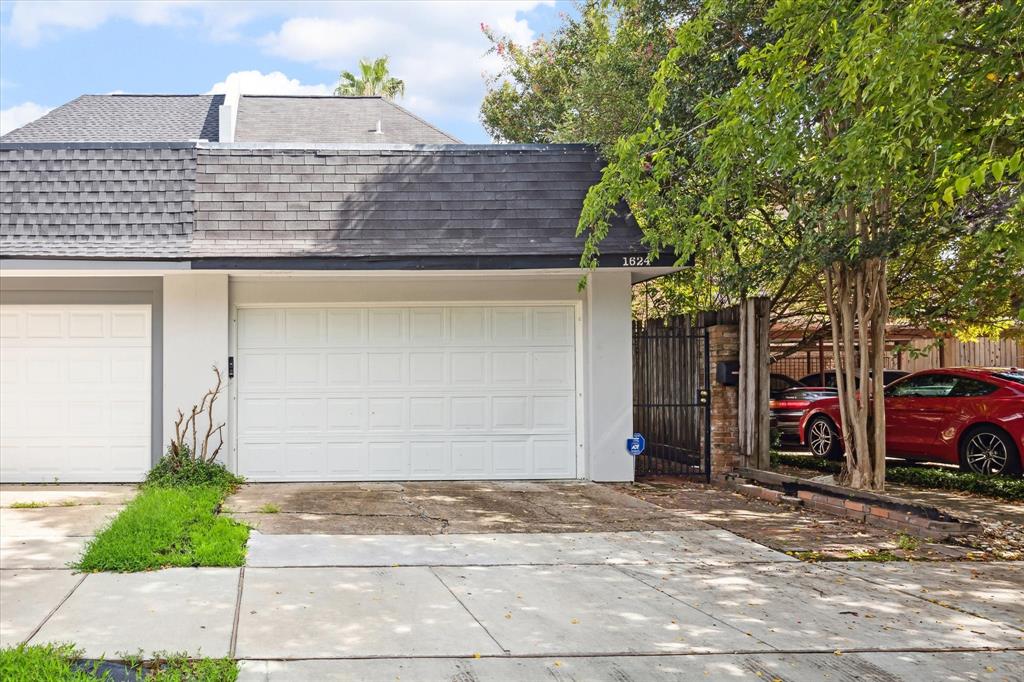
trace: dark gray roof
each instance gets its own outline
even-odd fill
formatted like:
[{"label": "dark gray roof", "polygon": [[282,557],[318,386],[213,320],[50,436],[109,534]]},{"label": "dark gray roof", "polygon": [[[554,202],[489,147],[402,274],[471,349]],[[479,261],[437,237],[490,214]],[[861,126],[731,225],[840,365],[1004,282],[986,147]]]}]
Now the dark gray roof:
[{"label": "dark gray roof", "polygon": [[224,100],[224,95],[84,95],[51,111],[42,117],[4,135],[1,142],[182,142],[201,139],[215,141],[219,139],[219,108]]},{"label": "dark gray roof", "polygon": [[[192,258],[229,257],[328,257],[361,258],[433,256],[565,256],[578,259],[583,240],[574,236],[583,200],[588,188],[599,179],[601,165],[594,150],[583,146],[521,147],[451,145],[431,148],[379,149],[199,149],[195,202],[196,222],[191,249]],[[643,253],[639,230],[623,222],[612,229],[601,249],[606,253]]]},{"label": "dark gray roof", "polygon": [[[583,240],[574,236],[584,195],[600,174],[601,163],[592,147],[568,146],[347,146],[313,149],[247,148],[243,145],[36,145],[0,145],[0,255],[5,257],[192,260],[192,267],[250,267],[260,259],[307,259],[315,267],[446,267],[539,267],[570,267],[578,263]],[[619,219],[601,246],[603,254],[643,254],[640,232],[629,219]]]},{"label": "dark gray roof", "polygon": [[[341,143],[407,144],[451,144],[460,141],[391,102],[380,97],[297,96],[258,96],[246,95],[239,98],[234,142],[249,143],[297,143],[312,144]],[[378,121],[382,132],[377,134]]]},{"label": "dark gray roof", "polygon": [[116,149],[84,148],[16,149],[0,148],[0,253],[4,256],[72,258],[180,258],[186,256],[193,223],[193,194],[195,182],[196,149],[189,147],[154,149],[137,147]]}]

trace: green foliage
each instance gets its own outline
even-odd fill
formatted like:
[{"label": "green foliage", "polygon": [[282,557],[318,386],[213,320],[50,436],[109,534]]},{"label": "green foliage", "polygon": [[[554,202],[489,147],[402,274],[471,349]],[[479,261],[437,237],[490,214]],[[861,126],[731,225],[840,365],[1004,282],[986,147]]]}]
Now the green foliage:
[{"label": "green foliage", "polygon": [[[886,471],[886,482],[920,487],[965,492],[996,498],[1014,501],[1024,501],[1024,479],[1005,476],[987,476],[970,472],[934,467],[917,466],[910,464],[891,464]],[[771,466],[787,466],[828,473],[837,473],[840,468],[840,463],[811,456],[778,452],[771,452]]]},{"label": "green foliage", "polygon": [[340,73],[338,85],[335,90],[335,95],[348,96],[382,96],[390,100],[405,94],[405,84],[403,80],[390,76],[388,65],[389,58],[385,56],[372,61],[360,60],[359,67],[359,76],[347,70]]},{"label": "green foliage", "polygon": [[227,490],[223,486],[215,485],[169,488],[147,485],[105,529],[89,542],[76,568],[85,571],[140,571],[175,566],[243,566],[249,528],[217,513]]},{"label": "green foliage", "polygon": [[902,550],[912,552],[917,550],[921,546],[921,541],[919,538],[903,533],[899,533],[896,540],[897,547]]},{"label": "green foliage", "polygon": [[107,674],[91,674],[93,671],[77,669],[73,664],[78,657],[78,653],[73,645],[67,644],[59,645],[47,644],[30,646],[24,645],[0,649],[0,680],[7,682],[92,682],[109,679]]},{"label": "green foliage", "polygon": [[[57,645],[27,645],[0,649],[0,680],[7,682],[93,682],[112,679],[109,671],[99,671],[99,662],[77,663],[81,653],[71,644]],[[184,654],[169,655],[158,653],[147,659],[141,654],[133,656],[124,656],[124,667],[156,682],[234,682],[238,676],[238,666],[234,660],[226,658],[217,659],[203,658],[193,659]]]},{"label": "green foliage", "polygon": [[232,473],[219,463],[205,461],[192,457],[187,445],[182,445],[179,454],[175,455],[169,450],[150,471],[146,476],[145,486],[176,487],[215,486],[228,493],[233,492],[245,479]]},{"label": "green foliage", "polygon": [[36,501],[29,501],[27,502],[15,502],[10,504],[10,508],[15,509],[30,509],[43,508],[48,506],[47,504],[42,502]]},{"label": "green foliage", "polygon": [[190,658],[185,654],[173,654],[157,653],[148,659],[141,654],[125,658],[130,668],[145,675],[145,679],[157,682],[233,682],[237,679],[239,671],[236,661],[228,658]]},{"label": "green foliage", "polygon": [[891,468],[887,475],[887,481],[900,484],[965,492],[1014,501],[1024,501],[1024,480],[1007,476],[987,476],[970,472],[933,468],[904,466]]},{"label": "green foliage", "polygon": [[271,514],[275,514],[280,513],[281,510],[279,506],[273,503],[267,503],[263,505],[258,509],[259,513]]}]

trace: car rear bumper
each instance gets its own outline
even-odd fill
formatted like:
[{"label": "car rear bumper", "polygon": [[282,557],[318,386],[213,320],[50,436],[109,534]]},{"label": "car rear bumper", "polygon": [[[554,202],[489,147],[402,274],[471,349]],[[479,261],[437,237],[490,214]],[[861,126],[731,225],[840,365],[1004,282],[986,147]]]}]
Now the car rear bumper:
[{"label": "car rear bumper", "polygon": [[774,418],[776,427],[781,435],[795,438],[799,438],[800,432],[800,424],[804,411],[802,410],[794,411],[771,411],[771,417]]}]

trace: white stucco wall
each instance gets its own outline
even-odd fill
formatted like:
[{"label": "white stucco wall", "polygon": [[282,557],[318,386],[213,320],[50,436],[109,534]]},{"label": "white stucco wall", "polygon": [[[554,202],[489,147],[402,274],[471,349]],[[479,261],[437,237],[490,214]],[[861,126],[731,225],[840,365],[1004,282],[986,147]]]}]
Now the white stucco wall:
[{"label": "white stucco wall", "polygon": [[631,281],[629,272],[598,269],[590,275],[586,292],[588,312],[585,334],[587,342],[586,377],[589,470],[588,478],[595,481],[633,481],[634,460],[625,450],[626,440],[632,433],[632,342],[631,319]]},{"label": "white stucco wall", "polygon": [[[215,408],[215,422],[227,421],[229,398],[227,379],[227,366],[229,330],[228,276],[224,274],[176,274],[165,276],[163,286],[164,343],[163,348],[163,448],[174,434],[174,422],[178,408],[187,413],[216,381],[211,367],[216,364],[223,372],[225,383]],[[221,452],[224,457],[229,449],[228,435],[225,431],[225,445]]]}]

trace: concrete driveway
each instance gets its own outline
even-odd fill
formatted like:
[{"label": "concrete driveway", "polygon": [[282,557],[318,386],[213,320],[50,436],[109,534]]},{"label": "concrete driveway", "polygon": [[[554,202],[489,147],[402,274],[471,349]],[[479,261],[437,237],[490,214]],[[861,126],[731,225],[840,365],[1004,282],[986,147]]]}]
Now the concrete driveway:
[{"label": "concrete driveway", "polygon": [[[571,532],[708,529],[712,527],[689,519],[685,514],[663,509],[601,485],[578,482],[509,482],[314,483],[249,484],[226,501],[226,512],[266,534],[405,534]],[[264,513],[268,506],[277,512]]]},{"label": "concrete driveway", "polygon": [[133,485],[13,485],[0,485],[0,606],[0,647],[10,646],[25,640],[36,630],[53,608],[81,582],[83,576],[74,574],[67,566],[78,559],[86,542],[115,515],[136,493]]},{"label": "concrete driveway", "polygon": [[[310,510],[312,503],[289,499],[287,487],[262,487],[279,501],[308,510],[265,515],[277,531],[282,517],[302,533],[254,532],[245,569],[172,569],[147,573],[69,575],[68,585],[15,585],[16,602],[5,593],[3,620],[12,619],[19,633],[32,633],[31,642],[73,641],[91,657],[160,650],[239,658],[243,680],[503,680],[508,679],[617,680],[740,679],[834,680],[965,679],[1019,680],[1024,664],[1024,565],[1011,563],[878,564],[874,563],[807,564],[735,535],[598,485],[552,486],[549,496],[536,484],[472,484],[464,505],[452,503],[453,491],[412,491],[415,512],[430,511],[430,521],[477,532],[400,533],[414,515],[403,513],[373,534],[358,513],[348,534],[311,532],[299,523],[307,513],[316,529],[341,527]],[[532,513],[535,524],[574,524],[592,514],[595,531],[543,532],[527,522]],[[483,487],[492,499],[507,497],[525,502],[520,511],[495,520],[497,503],[479,504]],[[248,487],[232,504],[265,504]],[[522,532],[479,532],[493,523]],[[638,529],[645,515],[662,529]]]}]

